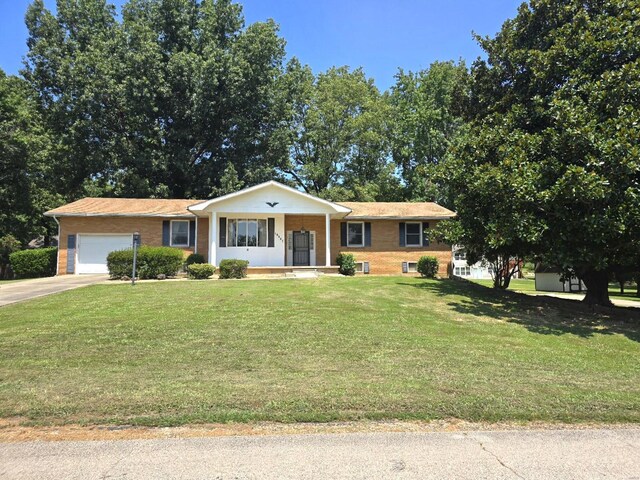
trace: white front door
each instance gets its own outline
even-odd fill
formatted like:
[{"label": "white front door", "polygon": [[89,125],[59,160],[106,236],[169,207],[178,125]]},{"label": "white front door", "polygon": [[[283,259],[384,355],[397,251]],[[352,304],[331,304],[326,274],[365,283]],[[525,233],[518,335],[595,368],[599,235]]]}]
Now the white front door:
[{"label": "white front door", "polygon": [[81,274],[95,274],[108,273],[107,264],[107,255],[112,251],[132,248],[132,235],[128,234],[124,235],[96,235],[80,234],[77,240],[77,254],[76,273]]}]

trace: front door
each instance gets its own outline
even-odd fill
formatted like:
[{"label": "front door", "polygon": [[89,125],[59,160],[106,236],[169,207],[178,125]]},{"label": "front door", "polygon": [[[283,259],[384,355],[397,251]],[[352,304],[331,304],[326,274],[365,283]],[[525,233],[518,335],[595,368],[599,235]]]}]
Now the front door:
[{"label": "front door", "polygon": [[293,266],[310,266],[310,249],[309,232],[293,231]]}]

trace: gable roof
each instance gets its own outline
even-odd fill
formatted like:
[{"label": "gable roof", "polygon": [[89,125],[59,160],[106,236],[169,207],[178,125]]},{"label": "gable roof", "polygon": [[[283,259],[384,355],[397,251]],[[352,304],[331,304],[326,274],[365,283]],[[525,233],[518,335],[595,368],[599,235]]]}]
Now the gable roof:
[{"label": "gable roof", "polygon": [[125,216],[148,217],[194,217],[187,209],[188,206],[199,202],[199,200],[177,199],[143,199],[121,198],[94,198],[88,197],[45,212],[45,216]]},{"label": "gable roof", "polygon": [[225,195],[198,203],[189,207],[189,210],[195,212],[204,210],[211,206],[234,198],[270,187],[274,187],[281,190],[331,208],[337,213],[349,214],[350,209],[340,204],[329,201],[309,194],[275,181],[268,181],[263,183],[250,187]]},{"label": "gable roof", "polygon": [[377,218],[400,219],[443,219],[455,217],[456,213],[433,202],[340,202],[340,204],[350,209],[351,213],[345,218]]}]

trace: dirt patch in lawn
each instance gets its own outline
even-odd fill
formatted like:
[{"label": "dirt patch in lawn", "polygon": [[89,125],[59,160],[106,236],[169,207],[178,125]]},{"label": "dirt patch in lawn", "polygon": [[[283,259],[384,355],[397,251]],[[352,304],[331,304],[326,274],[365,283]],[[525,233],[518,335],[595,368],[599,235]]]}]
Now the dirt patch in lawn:
[{"label": "dirt patch in lawn", "polygon": [[640,428],[639,424],[608,424],[592,423],[574,424],[539,422],[516,423],[512,422],[493,423],[477,422],[469,422],[457,419],[430,421],[367,421],[316,423],[295,423],[289,424],[270,422],[190,425],[178,427],[144,427],[124,425],[102,426],[89,426],[75,425],[30,427],[19,425],[20,419],[0,419],[0,442],[122,440],[235,436],[358,433],[387,432],[441,432],[474,431],[537,430],[581,430],[605,428],[610,429],[635,429]]}]

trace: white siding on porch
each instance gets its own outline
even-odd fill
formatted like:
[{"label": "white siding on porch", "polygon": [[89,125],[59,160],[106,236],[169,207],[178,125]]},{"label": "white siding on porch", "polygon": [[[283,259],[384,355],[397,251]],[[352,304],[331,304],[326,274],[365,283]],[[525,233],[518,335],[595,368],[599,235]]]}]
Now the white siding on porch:
[{"label": "white siding on porch", "polygon": [[249,261],[249,266],[255,267],[262,266],[285,266],[285,246],[284,215],[280,214],[255,214],[239,212],[217,212],[218,222],[220,217],[224,217],[228,219],[260,219],[275,218],[275,224],[274,247],[222,247],[218,244],[216,250],[216,258],[218,263],[224,259],[240,259]]}]

